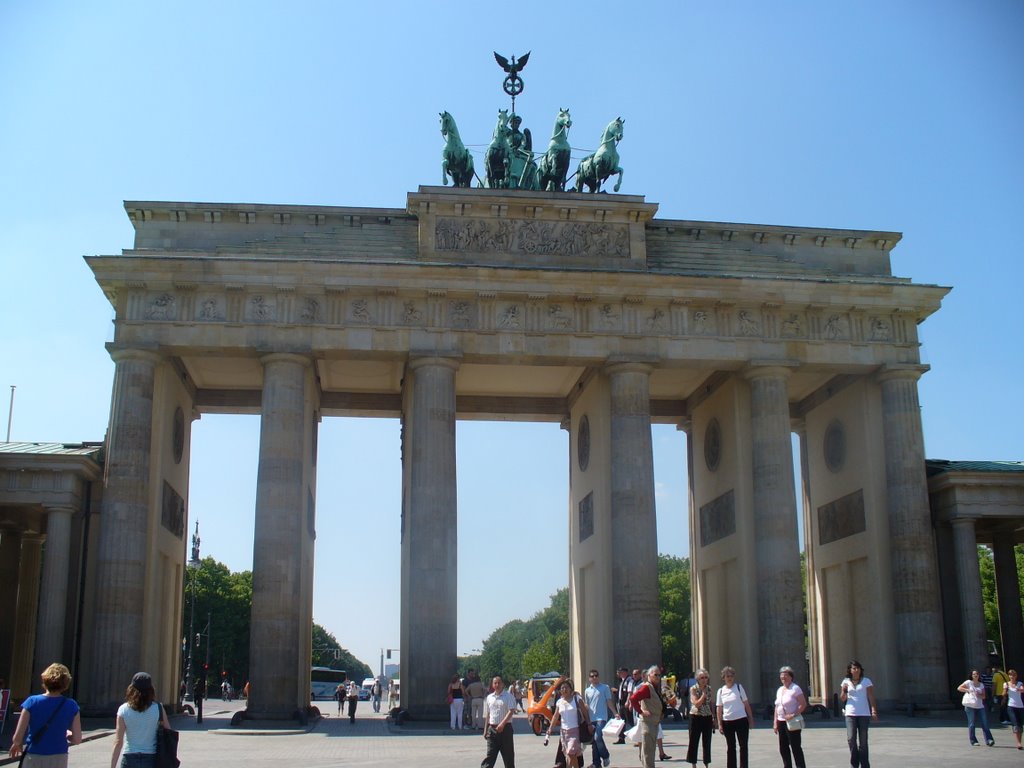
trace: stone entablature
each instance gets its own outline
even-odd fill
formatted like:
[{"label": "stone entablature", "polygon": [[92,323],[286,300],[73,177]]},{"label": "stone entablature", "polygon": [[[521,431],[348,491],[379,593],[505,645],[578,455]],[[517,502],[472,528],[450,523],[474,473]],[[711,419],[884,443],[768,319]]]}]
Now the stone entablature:
[{"label": "stone entablature", "polygon": [[208,255],[227,258],[489,265],[525,268],[588,269],[606,271],[650,271],[708,276],[792,277],[907,282],[891,276],[889,253],[902,236],[889,232],[654,219],[658,206],[636,196],[423,187],[409,194],[406,209],[235,204],[125,202],[125,208],[136,230],[135,250],[124,254]]},{"label": "stone entablature", "polygon": [[[491,290],[467,291],[455,280],[446,286],[404,291],[390,285],[319,286],[224,284],[215,278],[187,283],[135,274],[133,280],[122,282],[115,294],[126,298],[121,323],[288,326],[330,328],[377,328],[465,331],[517,331],[536,333],[783,341],[816,341],[888,346],[917,345],[916,326],[921,312],[885,303],[851,307],[848,301],[836,306],[799,300],[736,303],[678,296],[669,298],[637,285],[635,294],[562,293],[563,286],[550,285],[550,292],[502,290],[495,284]],[[106,273],[101,259],[89,259],[98,275]]]},{"label": "stone entablature", "polygon": [[[424,187],[409,195],[407,210],[389,209],[165,203],[125,203],[136,229],[136,248],[118,256],[89,257],[89,263],[118,313],[118,345],[239,349],[251,346],[250,331],[263,327],[289,349],[371,351],[376,355],[402,355],[443,333],[462,354],[489,356],[520,348],[531,358],[596,360],[592,351],[610,344],[614,354],[639,354],[663,360],[741,361],[752,358],[783,358],[829,366],[840,347],[845,362],[861,366],[917,362],[917,324],[937,309],[948,289],[911,283],[889,275],[889,252],[900,236],[895,233],[655,220],[656,207],[639,196],[562,194]],[[506,337],[543,336],[554,343],[529,345]]]}]

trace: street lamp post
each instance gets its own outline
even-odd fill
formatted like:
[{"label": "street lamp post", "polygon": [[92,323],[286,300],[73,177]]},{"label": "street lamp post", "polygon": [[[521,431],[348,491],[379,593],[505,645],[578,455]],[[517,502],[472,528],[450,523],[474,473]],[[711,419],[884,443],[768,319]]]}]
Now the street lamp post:
[{"label": "street lamp post", "polygon": [[196,573],[200,565],[199,553],[200,549],[199,524],[197,519],[195,526],[195,531],[191,538],[192,545],[191,550],[191,557],[187,564],[187,570],[190,574],[190,626],[188,638],[188,655],[186,677],[186,700],[192,695],[193,659],[194,637],[195,589]]}]

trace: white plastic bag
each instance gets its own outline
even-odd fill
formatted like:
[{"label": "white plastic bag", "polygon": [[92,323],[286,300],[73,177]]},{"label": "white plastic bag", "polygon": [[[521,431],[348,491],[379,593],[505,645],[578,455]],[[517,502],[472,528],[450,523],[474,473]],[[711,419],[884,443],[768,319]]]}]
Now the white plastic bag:
[{"label": "white plastic bag", "polygon": [[628,742],[635,744],[639,744],[643,741],[639,731],[639,723],[628,730],[625,735]]},{"label": "white plastic bag", "polygon": [[602,730],[603,735],[605,739],[616,740],[620,737],[625,726],[624,719],[615,717],[609,720],[605,725]]}]

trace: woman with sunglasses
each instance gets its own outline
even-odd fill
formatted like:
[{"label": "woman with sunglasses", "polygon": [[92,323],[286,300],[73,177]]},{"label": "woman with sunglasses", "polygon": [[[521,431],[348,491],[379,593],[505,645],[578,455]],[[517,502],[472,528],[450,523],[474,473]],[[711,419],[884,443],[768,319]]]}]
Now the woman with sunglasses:
[{"label": "woman with sunglasses", "polygon": [[978,746],[978,741],[976,735],[976,722],[980,720],[987,745],[991,747],[995,743],[987,722],[987,714],[985,706],[985,687],[981,680],[980,671],[972,670],[970,678],[958,686],[957,690],[963,694],[962,702],[967,720],[969,741],[972,746]]}]

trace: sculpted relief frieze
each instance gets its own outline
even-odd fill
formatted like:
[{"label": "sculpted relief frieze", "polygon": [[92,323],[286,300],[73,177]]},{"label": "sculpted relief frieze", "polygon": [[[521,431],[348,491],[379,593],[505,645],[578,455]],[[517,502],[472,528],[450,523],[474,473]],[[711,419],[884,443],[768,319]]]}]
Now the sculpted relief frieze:
[{"label": "sculpted relief frieze", "polygon": [[221,291],[137,291],[129,298],[127,315],[130,320],[154,323],[241,323],[336,327],[444,328],[454,330],[506,331],[719,338],[896,344],[911,342],[906,326],[914,320],[909,314],[878,315],[860,311],[838,312],[823,307],[794,311],[784,305],[739,306],[686,300],[652,301],[642,296],[625,296],[619,301],[594,300],[592,296],[558,297],[537,294],[516,299],[485,292],[470,296],[452,296],[448,288],[431,289],[424,294],[404,295],[393,289],[362,294],[340,288],[317,295],[294,292],[290,287],[250,293],[240,286],[229,286]]},{"label": "sculpted relief frieze", "polygon": [[435,226],[435,244],[438,251],[466,251],[484,253],[517,253],[542,255],[579,256],[610,258],[629,258],[629,239],[628,224],[587,223],[570,221],[505,220],[496,221],[481,219],[438,217]]}]

